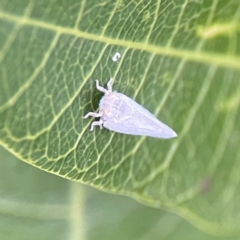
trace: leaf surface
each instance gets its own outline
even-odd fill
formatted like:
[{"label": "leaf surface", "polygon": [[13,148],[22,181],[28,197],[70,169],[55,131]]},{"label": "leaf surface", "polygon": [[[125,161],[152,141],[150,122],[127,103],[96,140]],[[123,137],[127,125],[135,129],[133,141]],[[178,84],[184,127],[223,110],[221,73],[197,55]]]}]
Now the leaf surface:
[{"label": "leaf surface", "polygon": [[[111,0],[99,1],[33,1],[1,0],[0,8],[0,143],[22,160],[51,173],[87,184],[102,190],[132,196],[142,203],[158,208],[165,208],[178,213],[201,229],[214,234],[230,234],[240,229],[239,183],[240,179],[240,113],[239,109],[240,101],[240,4],[238,0],[192,1],[143,1],[115,1]],[[94,80],[99,79],[101,84],[105,85],[110,77],[115,78],[114,89],[125,94],[140,103],[179,133],[176,139],[166,141],[152,138],[123,135],[104,130],[89,131],[90,121],[82,118],[88,111],[96,111],[102,94],[96,90]],[[112,57],[117,51],[122,55],[118,62],[113,62]]]}]

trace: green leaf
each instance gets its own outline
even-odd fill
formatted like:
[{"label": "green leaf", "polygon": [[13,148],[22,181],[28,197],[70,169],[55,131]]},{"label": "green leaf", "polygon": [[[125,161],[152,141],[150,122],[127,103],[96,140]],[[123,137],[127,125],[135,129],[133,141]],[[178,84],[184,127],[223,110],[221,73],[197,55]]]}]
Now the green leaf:
[{"label": "green leaf", "polygon": [[[0,8],[0,143],[19,158],[32,165],[60,176],[87,184],[102,190],[130,196],[147,205],[176,212],[203,230],[215,235],[233,234],[240,230],[239,182],[240,152],[239,148],[240,140],[240,81],[240,4],[238,0],[188,1],[126,1],[55,1],[1,0]],[[102,95],[96,90],[94,80],[98,78],[103,86],[111,76],[115,79],[114,89],[127,95],[139,102],[174,129],[178,134],[178,138],[171,140],[163,140],[117,134],[105,129],[89,132],[90,121],[82,118],[87,112],[97,110],[99,101]],[[121,53],[121,59],[115,63],[111,59],[115,52]]]}]

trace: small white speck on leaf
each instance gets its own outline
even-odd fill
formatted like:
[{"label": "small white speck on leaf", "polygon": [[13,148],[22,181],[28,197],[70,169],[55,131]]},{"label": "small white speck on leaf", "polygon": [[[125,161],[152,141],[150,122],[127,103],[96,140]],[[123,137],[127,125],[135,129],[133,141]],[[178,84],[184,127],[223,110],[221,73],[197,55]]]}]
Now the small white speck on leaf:
[{"label": "small white speck on leaf", "polygon": [[113,55],[112,60],[112,61],[116,62],[117,61],[121,58],[121,54],[118,52],[117,52]]},{"label": "small white speck on leaf", "polygon": [[104,127],[115,132],[132,135],[147,136],[158,138],[162,138],[166,139],[175,137],[178,135],[172,129],[158,119],[146,109],[130,98],[123,94],[112,90],[113,79],[111,78],[107,84],[107,89],[106,89],[98,85],[100,81],[96,80],[96,87],[99,91],[104,92],[104,95],[100,101],[99,106],[99,112],[90,112],[84,116],[84,118],[93,117],[100,118],[99,121],[92,122],[90,131],[91,130],[92,132],[95,126]]}]

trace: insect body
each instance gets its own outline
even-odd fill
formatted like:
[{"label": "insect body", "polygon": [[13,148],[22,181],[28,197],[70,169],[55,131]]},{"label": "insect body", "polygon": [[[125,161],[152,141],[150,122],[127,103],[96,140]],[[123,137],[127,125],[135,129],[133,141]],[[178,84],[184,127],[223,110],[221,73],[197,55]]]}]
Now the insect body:
[{"label": "insect body", "polygon": [[104,92],[105,94],[102,98],[99,105],[99,113],[90,112],[84,116],[84,118],[91,117],[99,117],[101,120],[92,122],[91,127],[91,131],[93,131],[94,127],[99,125],[102,130],[102,126],[110,130],[120,133],[134,135],[149,136],[159,138],[172,138],[178,135],[169,127],[160,121],[152,114],[148,110],[144,108],[133,100],[125,95],[112,90],[113,79],[110,79],[107,85],[108,90],[100,86],[98,80],[96,80],[96,86],[98,90]]}]

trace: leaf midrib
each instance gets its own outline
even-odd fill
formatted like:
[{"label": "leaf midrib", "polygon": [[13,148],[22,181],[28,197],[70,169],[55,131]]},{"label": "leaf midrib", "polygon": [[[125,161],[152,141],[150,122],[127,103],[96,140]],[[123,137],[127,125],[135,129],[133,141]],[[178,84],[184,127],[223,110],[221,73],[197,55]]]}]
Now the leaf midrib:
[{"label": "leaf midrib", "polygon": [[134,49],[148,52],[154,54],[176,57],[197,62],[199,62],[217,66],[236,69],[240,70],[240,57],[230,56],[215,53],[211,53],[196,51],[182,50],[170,47],[169,48],[154,45],[147,43],[134,42],[120,39],[115,39],[111,38],[101,35],[97,35],[81,31],[76,28],[69,28],[58,26],[44,22],[32,19],[28,17],[24,16],[21,17],[0,11],[0,19],[13,22],[17,24],[34,26],[53,31],[59,34],[68,34],[77,37],[105,43]]}]

